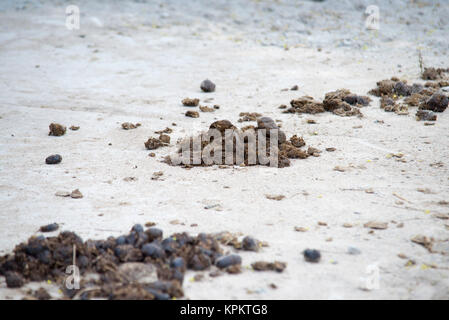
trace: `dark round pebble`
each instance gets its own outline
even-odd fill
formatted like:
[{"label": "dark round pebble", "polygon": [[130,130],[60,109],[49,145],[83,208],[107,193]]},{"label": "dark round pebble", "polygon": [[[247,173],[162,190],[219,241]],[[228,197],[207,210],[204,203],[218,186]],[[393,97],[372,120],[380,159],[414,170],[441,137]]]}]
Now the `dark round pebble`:
[{"label": "dark round pebble", "polygon": [[51,223],[53,224],[50,224],[43,226],[40,227],[40,231],[43,232],[51,232],[56,231],[59,227],[60,226],[56,223]]},{"label": "dark round pebble", "polygon": [[162,248],[156,244],[150,243],[142,246],[141,250],[144,256],[148,256],[155,259],[159,258],[163,258],[165,254]]},{"label": "dark round pebble", "polygon": [[304,259],[308,262],[316,263],[320,261],[321,257],[320,251],[313,249],[307,249],[303,251]]},{"label": "dark round pebble", "polygon": [[47,165],[48,164],[57,164],[61,162],[62,160],[62,159],[61,155],[57,154],[53,155],[51,155],[47,157],[45,161]]},{"label": "dark round pebble", "polygon": [[241,264],[242,260],[240,256],[238,255],[233,254],[231,255],[226,256],[219,258],[216,262],[216,266],[221,269],[229,267],[229,266]]},{"label": "dark round pebble", "polygon": [[200,88],[201,86],[202,91],[207,92],[211,92],[215,91],[215,87],[216,87],[214,83],[208,79],[207,79],[202,82]]}]

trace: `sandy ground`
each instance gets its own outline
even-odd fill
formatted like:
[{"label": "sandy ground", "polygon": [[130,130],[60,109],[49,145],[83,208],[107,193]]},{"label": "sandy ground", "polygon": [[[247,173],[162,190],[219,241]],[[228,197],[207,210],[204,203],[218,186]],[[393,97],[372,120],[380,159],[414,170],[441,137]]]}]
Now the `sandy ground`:
[{"label": "sandy ground", "polygon": [[[1,1],[0,20],[0,254],[4,255],[36,232],[41,225],[54,222],[78,233],[83,239],[116,236],[128,232],[134,223],[155,222],[166,233],[236,231],[270,243],[259,253],[241,253],[244,267],[257,260],[279,260],[289,263],[284,273],[257,273],[245,268],[243,273],[191,282],[188,274],[184,286],[187,299],[449,299],[449,254],[431,253],[410,239],[419,234],[434,238],[449,253],[448,220],[436,219],[434,213],[449,213],[449,206],[438,203],[449,198],[449,111],[439,115],[434,127],[414,120],[414,111],[404,117],[381,111],[377,98],[363,110],[364,118],[342,118],[331,114],[307,115],[281,114],[278,106],[307,93],[321,100],[328,91],[343,88],[365,95],[380,80],[396,75],[414,82],[419,78],[418,48],[427,66],[445,66],[449,47],[447,17],[449,5],[446,1],[373,1],[380,7],[380,31],[364,29],[364,11],[369,1],[242,1],[223,1],[132,1],[78,2],[81,12],[81,30],[70,31],[64,26],[66,1]],[[323,152],[321,157],[292,161],[291,167],[278,170],[257,167],[222,169],[215,167],[186,169],[168,166],[159,160],[176,149],[175,145],[157,150],[155,159],[148,156],[143,143],[158,130],[173,127],[172,141],[207,128],[212,121],[226,118],[237,124],[239,112],[258,112],[282,121],[286,135],[301,134],[308,145],[323,149],[335,146],[336,152]],[[222,107],[214,113],[201,113],[199,119],[187,118],[180,102],[184,97],[214,98],[208,105],[218,104]],[[47,136],[50,122],[81,126],[79,131],[69,131],[62,137]],[[370,267],[379,266],[380,281],[378,289],[363,291]],[[321,249],[322,259],[318,265],[305,262],[301,252],[307,248]],[[55,197],[55,191],[79,189],[85,196],[81,199]],[[23,291],[8,289],[0,278],[0,298],[19,298]],[[217,83],[216,93],[202,93],[198,84],[207,77]],[[388,229],[371,232],[362,225],[371,220],[388,222]],[[44,158],[54,153],[62,154],[63,162],[56,166],[45,165]],[[139,122],[143,125],[135,130],[121,130],[121,122]],[[285,194],[283,201],[267,200],[265,194]],[[165,172],[161,181],[150,180],[155,171]],[[349,246],[359,249],[360,255],[347,254]],[[391,153],[404,153],[402,160],[386,156]],[[333,170],[335,165],[349,168],[344,173]],[[297,84],[300,91],[280,91]],[[295,232],[295,225],[310,229],[306,232]],[[124,177],[137,177],[138,181],[126,182]],[[307,124],[305,119],[315,119],[318,124]],[[417,265],[405,267],[409,258]],[[417,188],[428,188],[429,193],[418,192]],[[176,218],[185,225],[169,223]],[[408,259],[400,259],[397,254],[404,253]],[[204,208],[212,204],[220,205],[211,209]],[[319,220],[328,226],[318,226]],[[351,222],[352,228],[342,226]]]}]

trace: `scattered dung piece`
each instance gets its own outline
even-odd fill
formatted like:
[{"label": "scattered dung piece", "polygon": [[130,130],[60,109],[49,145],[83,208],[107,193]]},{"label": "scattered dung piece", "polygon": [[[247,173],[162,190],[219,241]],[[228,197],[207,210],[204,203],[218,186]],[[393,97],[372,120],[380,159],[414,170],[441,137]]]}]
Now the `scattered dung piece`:
[{"label": "scattered dung piece", "polygon": [[49,300],[51,299],[51,295],[45,289],[41,287],[33,293],[33,295],[36,299],[41,300]]},{"label": "scattered dung piece", "polygon": [[152,227],[156,225],[156,223],[154,222],[147,222],[146,224],[145,222],[145,227]]},{"label": "scattered dung piece", "polygon": [[294,85],[293,88],[292,86],[290,90],[292,91],[296,91],[300,88],[299,87],[298,85]]},{"label": "scattered dung piece", "polygon": [[22,275],[17,272],[11,271],[7,271],[4,275],[6,279],[6,283],[8,288],[19,288],[23,286],[25,282],[25,281]]},{"label": "scattered dung piece", "polygon": [[267,199],[272,200],[274,200],[279,201],[284,199],[286,197],[283,195],[267,195],[269,194],[265,195]]},{"label": "scattered dung piece", "polygon": [[199,108],[201,112],[214,112],[216,109],[206,106],[200,106]]},{"label": "scattered dung piece", "polygon": [[71,194],[71,192],[65,191],[57,191],[55,194],[55,196],[62,197],[69,197]]},{"label": "scattered dung piece", "polygon": [[199,118],[200,115],[199,114],[197,111],[192,111],[190,110],[186,112],[185,115],[187,117],[195,118]]},{"label": "scattered dung piece", "polygon": [[434,241],[433,239],[423,235],[417,235],[410,240],[413,242],[419,244],[423,246],[431,252],[432,252],[432,248]]},{"label": "scattered dung piece", "polygon": [[80,126],[75,126],[73,125],[69,127],[70,130],[75,131],[79,130],[80,128]]},{"label": "scattered dung piece", "polygon": [[294,227],[294,230],[298,232],[307,232],[308,230],[308,228],[302,227]]},{"label": "scattered dung piece", "polygon": [[237,274],[241,273],[241,265],[237,264],[236,265],[232,265],[226,268],[225,271],[230,274]]},{"label": "scattered dung piece", "polygon": [[151,178],[151,180],[161,180],[159,179],[163,176],[163,172],[161,171],[157,171],[159,172],[154,172]]},{"label": "scattered dung piece", "polygon": [[233,254],[231,255],[226,256],[219,258],[216,262],[216,266],[221,269],[228,268],[229,266],[236,265],[241,265],[242,260],[240,256],[238,255]]},{"label": "scattered dung piece", "polygon": [[259,246],[259,241],[251,237],[247,236],[243,238],[242,243],[242,249],[246,251],[255,251],[255,252],[259,251],[260,245]]},{"label": "scattered dung piece", "polygon": [[70,195],[72,197],[70,198],[78,199],[83,198],[83,194],[78,190],[80,189],[76,189],[72,191]]},{"label": "scattered dung piece", "polygon": [[420,110],[429,110],[435,112],[444,112],[446,108],[447,108],[449,103],[449,99],[445,94],[439,93],[434,93],[426,102],[421,104],[420,106]]},{"label": "scattered dung piece", "polygon": [[295,147],[298,148],[305,146],[306,143],[302,137],[298,137],[295,133],[290,139],[291,144]]},{"label": "scattered dung piece", "polygon": [[370,221],[366,223],[365,222],[364,227],[367,228],[381,230],[387,229],[388,228],[388,224],[389,223],[385,222]]},{"label": "scattered dung piece", "polygon": [[437,116],[434,112],[427,110],[417,110],[416,114],[415,115],[417,121],[435,121],[437,120]]},{"label": "scattered dung piece", "polygon": [[272,262],[258,261],[253,263],[252,262],[251,267],[256,271],[270,271],[283,272],[287,265],[286,263],[277,261]]},{"label": "scattered dung piece", "polygon": [[262,117],[262,114],[255,112],[241,112],[239,115],[240,119],[239,117],[238,122],[242,122],[257,121],[258,118]]},{"label": "scattered dung piece", "polygon": [[58,154],[54,154],[47,157],[45,161],[47,165],[48,164],[51,165],[60,163],[62,160],[62,156]]},{"label": "scattered dung piece", "polygon": [[344,223],[343,226],[345,228],[351,228],[354,226],[350,223]]},{"label": "scattered dung piece", "polygon": [[139,127],[140,126],[142,125],[139,123],[134,124],[129,122],[125,122],[121,124],[122,128],[125,130],[135,129]]},{"label": "scattered dung piece", "polygon": [[307,96],[302,96],[302,97],[290,101],[290,103],[291,107],[282,112],[285,113],[294,113],[303,114],[301,113],[313,114],[322,113],[326,111],[324,108],[322,103],[313,99],[313,97]]},{"label": "scattered dung piece", "polygon": [[321,152],[321,151],[316,148],[312,147],[309,147],[307,150],[307,154],[311,156],[318,157],[320,156]]},{"label": "scattered dung piece", "polygon": [[123,178],[124,181],[129,182],[133,182],[138,180],[138,178],[136,177],[127,177]]},{"label": "scattered dung piece", "polygon": [[216,87],[216,86],[211,80],[207,79],[203,81],[202,82],[200,86],[201,90],[205,92],[214,92]]},{"label": "scattered dung piece", "polygon": [[305,261],[313,263],[317,263],[319,262],[321,258],[321,254],[320,251],[313,249],[307,249],[303,251],[303,254]]},{"label": "scattered dung piece", "polygon": [[449,74],[449,69],[429,67],[430,68],[424,68],[424,70],[422,74],[422,79],[425,80],[439,80],[443,79],[448,78]]},{"label": "scattered dung piece", "polygon": [[334,147],[329,147],[325,149],[327,152],[332,152],[336,151],[336,148]]},{"label": "scattered dung piece", "polygon": [[159,140],[164,144],[169,144],[170,142],[170,136],[169,136],[165,134],[162,134],[159,136]]},{"label": "scattered dung piece", "polygon": [[169,134],[173,132],[173,129],[172,129],[168,127],[165,128],[165,129],[157,131],[154,132],[157,134]]},{"label": "scattered dung piece", "polygon": [[52,136],[61,136],[65,134],[66,132],[66,127],[60,124],[55,123],[51,123],[49,126],[49,135]]},{"label": "scattered dung piece", "polygon": [[200,100],[196,98],[192,99],[188,98],[186,98],[182,100],[182,103],[184,106],[195,107],[199,105],[199,102]]},{"label": "scattered dung piece", "polygon": [[51,224],[50,224],[43,226],[40,227],[40,231],[43,232],[51,232],[55,231],[59,229],[59,225],[57,223],[53,223]]},{"label": "scattered dung piece", "polygon": [[440,219],[445,220],[449,219],[449,214],[447,213],[437,213],[433,214],[434,217]]},{"label": "scattered dung piece", "polygon": [[144,144],[147,150],[154,150],[164,146],[166,146],[168,145],[170,141],[170,137],[168,135],[164,134],[160,134],[160,136],[161,137],[157,138],[150,137]]},{"label": "scattered dung piece", "polygon": [[150,157],[154,157],[157,155],[153,152],[152,152],[148,154]]},{"label": "scattered dung piece", "polygon": [[327,223],[322,221],[318,221],[317,225],[318,224],[320,226],[327,226],[328,224]]}]

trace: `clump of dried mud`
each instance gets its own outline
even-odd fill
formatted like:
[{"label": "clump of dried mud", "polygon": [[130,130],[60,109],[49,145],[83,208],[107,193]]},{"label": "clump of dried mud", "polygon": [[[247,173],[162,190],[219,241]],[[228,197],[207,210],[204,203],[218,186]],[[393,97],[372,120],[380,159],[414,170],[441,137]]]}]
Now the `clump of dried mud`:
[{"label": "clump of dried mud", "polygon": [[49,135],[52,136],[61,136],[65,134],[66,132],[66,127],[63,125],[56,123],[51,123],[49,126]]},{"label": "clump of dried mud", "polygon": [[[395,77],[377,82],[377,86],[368,93],[377,96],[381,98],[379,106],[387,112],[394,112],[400,115],[405,115],[409,114],[409,108],[414,107],[418,107],[416,114],[416,120],[435,121],[437,118],[433,112],[442,112],[448,107],[448,97],[440,91],[440,88],[449,85],[449,81],[428,82],[423,85],[416,83],[409,85],[406,80],[401,80]],[[441,74],[440,69],[428,68],[423,74],[423,78],[435,80],[440,78],[435,74]]]},{"label": "clump of dried mud", "polygon": [[291,107],[289,108],[283,105],[279,108],[284,109],[283,113],[297,113],[301,114],[303,113],[314,114],[326,112],[331,112],[339,116],[345,117],[346,116],[355,116],[362,117],[363,115],[360,110],[361,107],[369,105],[371,99],[366,96],[360,96],[352,93],[346,89],[340,89],[325,94],[325,99],[321,102],[314,99],[313,97],[305,96],[295,99],[290,102]]},{"label": "clump of dried mud", "polygon": [[[110,237],[105,240],[89,240],[85,242],[73,232],[62,232],[56,237],[32,236],[27,242],[17,245],[11,254],[0,257],[0,275],[5,276],[9,287],[20,287],[31,281],[52,281],[60,285],[65,298],[78,299],[104,298],[109,299],[165,299],[178,298],[184,295],[182,286],[186,270],[202,271],[217,267],[231,273],[240,272],[241,257],[237,255],[224,256],[220,244],[223,240],[222,233],[214,235],[202,233],[192,237],[186,233],[177,233],[165,238],[162,230],[152,227],[145,230],[141,225],[134,225],[129,234],[116,237]],[[67,289],[66,282],[67,278],[66,267],[76,265],[79,269],[81,280],[79,289]],[[251,245],[254,240],[245,238],[245,250],[252,250]],[[258,246],[259,242],[253,242]]]},{"label": "clump of dried mud", "polygon": [[[257,127],[251,126],[247,126],[241,129],[237,128],[229,120],[221,120],[213,122],[210,126],[207,132],[202,133],[196,137],[188,137],[181,142],[178,151],[174,154],[166,157],[165,162],[171,165],[181,165],[188,168],[195,166],[207,166],[215,164],[240,165],[269,165],[269,163],[261,163],[258,156],[259,151],[269,159],[271,152],[278,157],[277,164],[279,168],[290,166],[290,159],[303,159],[307,158],[311,155],[318,155],[318,152],[309,153],[305,150],[301,149],[305,144],[303,139],[295,135],[288,140],[285,135],[271,118],[267,117],[257,118]],[[226,159],[226,132],[232,134],[233,149],[232,159]],[[243,145],[243,162],[239,163],[236,154],[236,146],[238,141]],[[182,149],[183,144],[189,146],[190,159],[181,160],[183,150]],[[273,143],[275,149],[269,150],[273,147],[270,142],[271,130],[277,131],[277,145],[274,141]],[[247,136],[248,132],[255,137],[255,148],[250,148]],[[208,161],[204,159],[209,155],[213,158],[219,149],[221,153],[221,158],[213,161]],[[265,145],[259,141],[259,130],[266,130],[260,132],[262,136],[265,132],[266,141]],[[214,140],[212,131],[221,133],[221,139]],[[196,148],[194,144],[194,138],[202,142]],[[195,164],[194,158],[199,159]],[[248,160],[255,159],[255,162]]]}]

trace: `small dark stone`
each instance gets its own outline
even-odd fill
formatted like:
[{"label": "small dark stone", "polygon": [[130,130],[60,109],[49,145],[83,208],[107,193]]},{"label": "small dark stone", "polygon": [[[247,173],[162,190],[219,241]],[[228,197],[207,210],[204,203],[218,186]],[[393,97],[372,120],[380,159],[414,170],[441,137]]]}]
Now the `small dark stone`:
[{"label": "small dark stone", "polygon": [[256,251],[256,253],[259,249],[258,241],[251,237],[247,236],[242,241],[242,246],[243,250],[250,251]]},{"label": "small dark stone", "polygon": [[215,91],[215,87],[216,87],[214,83],[208,79],[205,79],[201,84],[201,89],[205,92],[211,92]]},{"label": "small dark stone", "polygon": [[57,164],[61,162],[62,160],[62,159],[61,155],[57,154],[53,155],[51,155],[47,157],[45,161],[47,165],[48,164]]},{"label": "small dark stone", "polygon": [[5,273],[6,283],[8,288],[19,288],[23,286],[24,284],[24,279],[19,273],[10,271]]},{"label": "small dark stone", "polygon": [[308,262],[316,263],[320,261],[321,257],[320,251],[313,249],[307,249],[303,252],[305,260]]},{"label": "small dark stone", "polygon": [[219,258],[216,262],[216,266],[221,269],[226,268],[233,265],[241,264],[242,260],[240,256],[238,255],[233,254],[231,255],[226,256]]},{"label": "small dark stone", "polygon": [[150,243],[148,244],[143,245],[141,250],[144,256],[148,256],[155,259],[159,258],[163,258],[165,254],[162,248],[156,244]]},{"label": "small dark stone", "polygon": [[43,226],[40,227],[40,231],[43,232],[52,232],[58,230],[59,226],[57,223],[54,223],[50,224]]},{"label": "small dark stone", "polygon": [[156,301],[157,300],[170,300],[170,295],[162,292],[158,290],[151,288],[146,288],[146,292],[147,291],[153,295],[154,295]]}]

